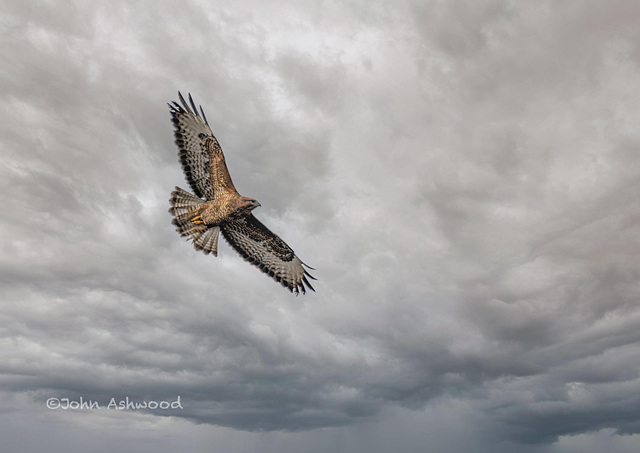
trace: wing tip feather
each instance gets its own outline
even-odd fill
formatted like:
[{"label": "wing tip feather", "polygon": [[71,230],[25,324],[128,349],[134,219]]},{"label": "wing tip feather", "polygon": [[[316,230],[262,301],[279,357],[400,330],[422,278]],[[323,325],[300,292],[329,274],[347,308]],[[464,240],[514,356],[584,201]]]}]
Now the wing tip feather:
[{"label": "wing tip feather", "polygon": [[183,108],[182,109],[189,113],[193,113],[184,98],[180,91],[178,91],[178,96],[183,106]]},{"label": "wing tip feather", "polygon": [[189,101],[195,115],[199,117],[198,109],[197,109],[195,104],[191,95],[191,93],[188,94]]}]

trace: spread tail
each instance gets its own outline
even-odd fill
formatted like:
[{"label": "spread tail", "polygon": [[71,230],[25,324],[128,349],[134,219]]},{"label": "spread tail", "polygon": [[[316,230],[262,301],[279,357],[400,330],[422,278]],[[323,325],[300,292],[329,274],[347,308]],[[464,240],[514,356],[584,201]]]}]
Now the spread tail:
[{"label": "spread tail", "polygon": [[174,216],[172,223],[181,236],[187,236],[193,241],[195,250],[201,250],[206,254],[212,253],[217,256],[218,239],[220,230],[219,226],[208,226],[202,223],[195,223],[192,219],[197,213],[197,208],[206,201],[178,187],[171,194],[169,213]]}]

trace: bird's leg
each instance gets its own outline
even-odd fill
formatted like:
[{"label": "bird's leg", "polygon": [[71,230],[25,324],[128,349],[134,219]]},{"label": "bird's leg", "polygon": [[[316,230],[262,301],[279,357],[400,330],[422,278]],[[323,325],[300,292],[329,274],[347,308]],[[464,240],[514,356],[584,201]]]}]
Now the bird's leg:
[{"label": "bird's leg", "polygon": [[197,215],[193,217],[189,220],[195,224],[204,224],[204,222],[202,219],[200,215]]}]

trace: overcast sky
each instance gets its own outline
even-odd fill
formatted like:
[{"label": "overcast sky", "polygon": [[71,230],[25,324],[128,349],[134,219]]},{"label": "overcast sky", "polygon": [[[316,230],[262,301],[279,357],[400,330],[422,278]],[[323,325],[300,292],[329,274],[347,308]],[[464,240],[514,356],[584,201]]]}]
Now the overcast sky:
[{"label": "overcast sky", "polygon": [[[0,432],[4,451],[103,452],[126,449],[142,452],[389,452],[636,452],[640,435],[640,4],[624,1],[278,1],[164,1],[56,2],[7,0],[0,7],[0,154],[0,235]],[[167,102],[177,99],[177,91],[193,93],[221,144],[238,192],[262,202],[255,214],[316,270],[315,293],[297,298],[245,262],[224,242],[217,258],[200,254],[173,230],[167,208],[173,186],[187,188],[177,156]],[[181,401],[182,408],[149,411],[108,409],[110,400]],[[51,398],[96,401],[101,409],[70,410],[46,408]]]}]

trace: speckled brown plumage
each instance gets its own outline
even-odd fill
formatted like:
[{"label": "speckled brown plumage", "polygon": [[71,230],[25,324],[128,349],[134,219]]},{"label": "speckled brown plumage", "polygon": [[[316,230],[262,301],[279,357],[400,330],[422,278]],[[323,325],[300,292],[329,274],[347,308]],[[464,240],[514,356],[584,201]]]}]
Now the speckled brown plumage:
[{"label": "speckled brown plumage", "polygon": [[220,232],[233,248],[245,259],[295,294],[306,293],[306,288],[315,291],[307,278],[314,279],[307,271],[304,264],[287,244],[253,216],[251,211],[260,205],[256,200],[242,196],[237,192],[229,174],[222,149],[210,128],[202,107],[198,110],[189,94],[189,105],[179,92],[180,103],[174,102],[169,105],[174,127],[175,142],[179,150],[179,158],[187,181],[195,195],[178,187],[172,192],[170,213],[174,216],[173,223],[180,235],[189,237],[197,250],[217,255],[218,236]]}]

